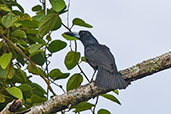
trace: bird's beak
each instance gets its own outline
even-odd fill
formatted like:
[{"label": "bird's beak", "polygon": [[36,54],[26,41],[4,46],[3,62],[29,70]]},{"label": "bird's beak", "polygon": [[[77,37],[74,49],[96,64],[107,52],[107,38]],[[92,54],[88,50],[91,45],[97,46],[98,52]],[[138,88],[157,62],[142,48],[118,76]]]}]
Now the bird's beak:
[{"label": "bird's beak", "polygon": [[76,38],[79,39],[80,37],[80,35],[76,32],[65,32],[65,34]]}]

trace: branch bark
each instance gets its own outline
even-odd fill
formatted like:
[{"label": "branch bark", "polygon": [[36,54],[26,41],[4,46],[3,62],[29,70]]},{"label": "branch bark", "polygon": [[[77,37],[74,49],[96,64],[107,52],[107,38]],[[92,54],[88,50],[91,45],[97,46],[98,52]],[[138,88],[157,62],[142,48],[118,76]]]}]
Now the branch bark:
[{"label": "branch bark", "polygon": [[[93,81],[92,83],[88,84],[87,84],[76,89],[70,91],[66,93],[59,96],[55,96],[49,100],[41,104],[42,105],[32,107],[29,111],[24,114],[35,114],[48,113],[57,112],[70,107],[70,106],[75,105],[83,101],[86,101],[97,96],[110,91],[112,90],[105,90],[101,89],[94,85]],[[131,82],[141,78],[143,78],[150,75],[151,77],[152,75],[152,74],[160,71],[163,70],[167,69],[171,67],[171,52],[169,52],[155,58],[144,61],[129,68],[120,71],[123,76],[123,78],[129,82]]]},{"label": "branch bark", "polygon": [[18,99],[19,100],[14,100],[6,105],[6,106],[0,113],[1,114],[14,114],[15,112],[15,110],[16,112],[21,105],[22,101],[23,100]]}]

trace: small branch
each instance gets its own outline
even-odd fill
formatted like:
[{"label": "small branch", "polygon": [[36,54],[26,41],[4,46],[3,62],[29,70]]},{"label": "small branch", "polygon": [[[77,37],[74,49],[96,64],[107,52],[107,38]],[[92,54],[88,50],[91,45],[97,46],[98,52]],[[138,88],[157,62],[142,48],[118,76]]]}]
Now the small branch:
[{"label": "small branch", "polygon": [[52,83],[58,87],[65,93],[66,93],[62,86],[63,85],[60,85],[56,84],[53,80],[49,79],[51,83]]},{"label": "small branch", "polygon": [[93,114],[95,114],[95,110],[99,99],[99,96],[96,97],[96,103],[95,101],[94,107],[92,111]]},{"label": "small branch", "polygon": [[90,81],[82,69],[78,63],[77,65],[81,72],[89,83],[92,83]]},{"label": "small branch", "polygon": [[71,29],[67,27],[64,23],[61,22],[61,23],[67,30],[71,32]]},{"label": "small branch", "polygon": [[[58,96],[54,96],[54,97],[38,106],[36,106],[32,107],[30,111],[24,114],[26,114],[41,113],[52,113],[60,111],[69,107],[72,105],[75,105],[83,101],[86,101],[90,99],[100,95],[108,92],[112,90],[107,90],[101,89],[94,85],[94,83],[93,82],[86,85],[80,87]],[[130,81],[130,82],[148,76],[152,74],[166,69],[171,68],[171,52],[169,52],[167,53],[162,55],[158,57],[144,61],[134,66],[121,71],[122,74],[124,79]]]},{"label": "small branch", "polygon": [[15,110],[16,112],[21,105],[22,101],[23,100],[17,99],[19,100],[13,100],[12,102],[8,103],[6,107],[0,112],[0,114],[14,114]]}]

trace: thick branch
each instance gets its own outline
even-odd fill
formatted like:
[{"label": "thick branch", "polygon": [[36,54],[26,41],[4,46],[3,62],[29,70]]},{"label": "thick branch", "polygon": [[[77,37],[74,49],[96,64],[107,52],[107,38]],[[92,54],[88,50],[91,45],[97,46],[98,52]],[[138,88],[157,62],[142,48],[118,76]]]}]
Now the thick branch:
[{"label": "thick branch", "polygon": [[152,74],[160,71],[163,70],[167,69],[171,67],[171,52],[167,52],[169,53],[166,53],[160,56],[156,57],[152,59],[147,60],[135,65],[136,66],[133,66],[124,70],[122,70],[120,71],[123,76],[124,79],[127,80],[133,81],[147,76],[152,75]]},{"label": "thick branch", "polygon": [[[32,107],[30,111],[25,114],[28,114],[47,113],[60,111],[64,109],[68,108],[73,105],[77,104],[83,101],[86,101],[97,96],[110,91],[111,90],[103,90],[94,85],[93,81],[92,83],[82,86],[81,87],[70,91],[66,93],[59,96],[55,96],[49,100],[38,106]],[[129,81],[130,82],[147,76],[160,71],[163,70],[167,69],[171,67],[171,52],[169,52],[158,57],[144,61],[143,62],[131,67],[124,70],[120,71],[122,74],[125,80]]]}]

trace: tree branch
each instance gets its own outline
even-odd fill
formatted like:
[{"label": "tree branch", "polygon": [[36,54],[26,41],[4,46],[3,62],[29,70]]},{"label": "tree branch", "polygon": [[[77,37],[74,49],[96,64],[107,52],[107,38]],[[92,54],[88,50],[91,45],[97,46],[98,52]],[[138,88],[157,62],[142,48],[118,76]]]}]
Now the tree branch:
[{"label": "tree branch", "polygon": [[[31,114],[40,113],[38,114],[44,113],[57,112],[70,107],[70,106],[75,105],[83,101],[86,101],[97,96],[110,91],[112,90],[105,90],[101,89],[94,85],[93,81],[92,83],[88,84],[87,84],[76,89],[70,91],[59,96],[55,96],[49,100],[41,104],[42,105],[32,107],[30,111],[24,114]],[[144,61],[129,68],[120,71],[123,76],[124,79],[130,82],[138,79],[143,78],[159,71],[167,69],[171,67],[171,52],[168,52],[158,57]]]},{"label": "tree branch", "polygon": [[19,100],[14,100],[6,105],[6,106],[0,113],[1,114],[14,114],[15,111],[18,110],[19,107],[21,106],[22,100],[18,99]]},{"label": "tree branch", "polygon": [[120,71],[123,76],[124,79],[127,80],[134,81],[141,78],[151,75],[154,73],[159,72],[159,71],[167,69],[171,67],[171,52],[167,52],[169,53],[166,53],[157,57],[156,57],[152,59],[147,60],[135,65],[136,66],[133,66],[124,70],[122,70]]}]

